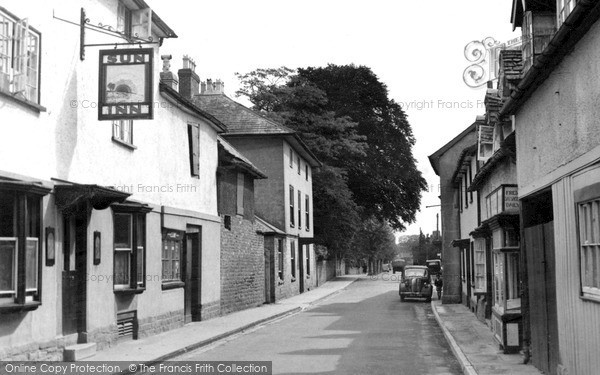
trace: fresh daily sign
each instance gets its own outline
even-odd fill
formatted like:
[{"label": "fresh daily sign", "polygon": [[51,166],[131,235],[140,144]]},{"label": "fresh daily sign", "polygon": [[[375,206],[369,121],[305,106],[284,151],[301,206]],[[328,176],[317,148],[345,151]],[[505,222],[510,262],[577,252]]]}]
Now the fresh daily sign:
[{"label": "fresh daily sign", "polygon": [[142,49],[137,48],[135,49],[123,49],[101,50],[99,57],[99,85],[98,120],[133,119],[153,119],[152,97],[153,77],[153,48]]}]

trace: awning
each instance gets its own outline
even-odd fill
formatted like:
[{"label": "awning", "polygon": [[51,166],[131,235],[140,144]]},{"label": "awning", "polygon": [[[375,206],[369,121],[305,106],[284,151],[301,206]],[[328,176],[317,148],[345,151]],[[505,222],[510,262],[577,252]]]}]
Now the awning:
[{"label": "awning", "polygon": [[15,191],[37,195],[42,196],[47,195],[51,190],[51,188],[45,186],[40,182],[14,181],[16,180],[0,180],[0,191]]},{"label": "awning", "polygon": [[70,185],[55,185],[56,206],[61,210],[69,210],[75,207],[80,203],[89,202],[92,207],[97,210],[102,210],[108,208],[111,204],[124,202],[131,194],[111,188],[96,185],[84,184],[74,184]]},{"label": "awning", "polygon": [[452,240],[451,245],[454,247],[464,248],[468,248],[470,245],[470,239],[454,239],[456,240]]}]

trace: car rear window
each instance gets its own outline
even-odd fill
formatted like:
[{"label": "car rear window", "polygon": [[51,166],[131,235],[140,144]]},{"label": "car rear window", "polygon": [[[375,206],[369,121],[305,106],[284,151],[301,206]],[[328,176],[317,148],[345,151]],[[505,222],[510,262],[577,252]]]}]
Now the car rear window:
[{"label": "car rear window", "polygon": [[425,276],[425,270],[423,269],[405,269],[405,276],[408,277],[421,277]]}]

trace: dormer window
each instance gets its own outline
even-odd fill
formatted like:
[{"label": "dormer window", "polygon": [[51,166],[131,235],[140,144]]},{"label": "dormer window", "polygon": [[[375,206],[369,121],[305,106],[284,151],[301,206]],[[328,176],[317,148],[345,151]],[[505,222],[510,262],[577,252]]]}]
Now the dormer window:
[{"label": "dormer window", "polygon": [[151,35],[151,24],[152,12],[150,8],[136,9],[129,9],[121,0],[118,4],[117,17],[117,31],[130,38],[137,38],[148,39]]}]

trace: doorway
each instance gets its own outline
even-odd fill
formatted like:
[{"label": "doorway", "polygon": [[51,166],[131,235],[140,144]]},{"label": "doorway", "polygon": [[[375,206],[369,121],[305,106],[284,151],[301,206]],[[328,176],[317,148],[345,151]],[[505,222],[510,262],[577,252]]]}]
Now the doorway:
[{"label": "doorway", "polygon": [[299,278],[299,292],[302,293],[305,291],[305,287],[304,283],[305,281],[304,260],[304,249],[305,245],[304,245],[299,242],[298,251],[298,256]]},{"label": "doorway", "polygon": [[87,325],[86,318],[86,306],[87,296],[86,277],[87,251],[87,228],[88,220],[86,210],[80,210],[75,213],[64,218],[63,223],[64,232],[62,286],[62,317],[63,335],[78,334],[78,342],[86,342],[85,334]]},{"label": "doorway", "polygon": [[185,285],[184,290],[184,322],[201,321],[201,227],[193,226],[187,226],[186,239],[184,259],[185,259],[183,272]]},{"label": "doorway", "polygon": [[524,246],[527,276],[528,319],[532,363],[546,374],[556,374],[559,355],[558,328],[556,289],[553,211],[551,192],[548,191],[528,200],[523,201]]}]

